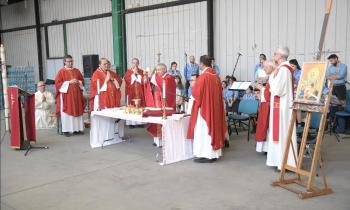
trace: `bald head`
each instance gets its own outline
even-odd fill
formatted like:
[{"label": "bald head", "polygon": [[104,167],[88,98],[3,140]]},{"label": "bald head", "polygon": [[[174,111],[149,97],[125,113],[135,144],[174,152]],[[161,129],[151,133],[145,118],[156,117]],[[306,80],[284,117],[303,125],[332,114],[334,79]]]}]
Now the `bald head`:
[{"label": "bald head", "polygon": [[44,91],[45,93],[45,83],[43,81],[39,81],[37,84],[37,90],[43,93]]}]

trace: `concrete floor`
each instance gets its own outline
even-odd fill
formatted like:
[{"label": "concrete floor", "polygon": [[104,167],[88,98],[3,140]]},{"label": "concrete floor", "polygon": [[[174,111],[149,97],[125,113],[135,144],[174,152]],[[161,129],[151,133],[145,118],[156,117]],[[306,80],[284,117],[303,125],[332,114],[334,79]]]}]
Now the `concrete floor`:
[{"label": "concrete floor", "polygon": [[49,145],[49,150],[31,151],[27,157],[23,157],[24,151],[16,151],[10,148],[7,136],[1,146],[1,209],[36,210],[65,209],[111,209],[115,210],[144,209],[178,210],[191,209],[242,210],[253,209],[270,209],[345,210],[350,210],[350,140],[338,143],[333,136],[326,135],[324,147],[324,157],[326,161],[326,168],[329,184],[336,192],[330,195],[304,200],[298,199],[297,195],[283,189],[271,187],[270,183],[276,179],[278,175],[273,169],[265,166],[266,155],[256,153],[254,141],[247,142],[245,134],[232,135],[231,148],[224,150],[224,156],[218,162],[211,164],[197,164],[190,160],[161,167],[155,160],[155,154],[161,151],[151,145],[152,140],[143,129],[126,130],[127,134],[133,137],[132,141],[106,147],[102,149],[91,149],[89,145],[89,134],[67,138],[56,134],[55,130],[38,131],[38,145]]}]

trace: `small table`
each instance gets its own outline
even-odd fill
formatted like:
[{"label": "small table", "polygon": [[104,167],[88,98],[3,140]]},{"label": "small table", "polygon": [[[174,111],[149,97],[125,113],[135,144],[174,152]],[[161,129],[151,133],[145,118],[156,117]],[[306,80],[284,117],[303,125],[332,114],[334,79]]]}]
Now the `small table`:
[{"label": "small table", "polygon": [[[142,117],[141,115],[125,114],[124,111],[117,108],[112,108],[110,109],[106,109],[99,111],[95,111],[91,112],[90,144],[92,148],[97,148],[102,146],[106,146],[123,142],[124,130],[124,124],[125,120],[147,123],[152,123],[162,125],[162,152],[163,160],[159,163],[163,165],[169,164],[193,158],[192,147],[192,141],[186,138],[189,122],[189,115],[181,118],[177,116],[173,115],[164,120],[160,117]],[[115,134],[115,120],[120,120],[118,123],[118,135]]]}]

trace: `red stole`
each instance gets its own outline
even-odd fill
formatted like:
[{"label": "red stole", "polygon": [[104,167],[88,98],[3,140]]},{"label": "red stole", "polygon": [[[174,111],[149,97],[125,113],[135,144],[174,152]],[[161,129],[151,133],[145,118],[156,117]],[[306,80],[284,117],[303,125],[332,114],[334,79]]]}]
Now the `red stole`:
[{"label": "red stole", "polygon": [[[83,86],[84,85],[84,81],[83,77],[81,73],[78,69],[74,68],[70,70],[68,70],[64,68],[60,69],[55,78],[56,94],[56,115],[60,117],[60,107],[63,106],[63,112],[71,116],[77,117],[83,115],[83,111],[85,106],[85,101],[83,97],[83,90],[80,89],[79,84],[70,84],[67,93],[60,93],[59,90],[65,81],[69,81],[73,79],[76,79],[82,82]],[[60,95],[61,94],[62,94],[63,102],[63,104],[61,104]]]},{"label": "red stole", "polygon": [[138,82],[134,81],[133,85],[132,83],[131,85],[131,77],[134,73],[135,72],[131,69],[129,69],[126,73],[124,79],[126,83],[126,94],[128,102],[128,105],[134,104],[133,99],[141,99],[140,106],[143,107],[145,106],[145,101],[143,87],[143,79],[144,81],[143,74],[143,70],[140,69],[139,68],[137,73],[141,76],[141,84]]},{"label": "red stole", "polygon": [[[274,96],[273,113],[273,131],[272,133],[273,137],[273,141],[278,142],[279,140],[279,134],[280,116],[280,97],[278,96]],[[285,67],[288,69],[292,76],[292,86],[293,98],[294,96],[294,79],[293,70],[290,66],[285,64],[286,65],[283,65],[279,68],[284,67]]]},{"label": "red stole", "polygon": [[[198,116],[199,113],[206,122],[209,131],[208,135],[210,135],[212,139],[212,143],[211,143],[213,150],[217,150],[222,148],[225,140],[226,126],[225,114],[223,101],[223,95],[218,93],[222,92],[221,80],[216,74],[215,70],[208,67],[198,78],[194,87],[192,90],[192,95],[195,100],[193,105],[191,114],[189,127],[187,135],[188,139],[194,139],[194,132]],[[200,108],[202,112],[198,113]]]},{"label": "red stole", "polygon": [[[108,81],[106,85],[107,85],[107,90],[102,92],[100,92],[99,100],[100,106],[101,109],[118,107],[120,106],[121,92],[119,88],[118,90],[112,81]],[[99,80],[100,89],[104,84],[106,76],[106,72],[104,72],[99,67],[94,73],[91,79],[90,98],[90,110],[93,111],[94,109],[94,99],[97,94],[97,81]],[[122,80],[118,77],[117,73],[107,70],[110,74],[110,77],[114,79],[118,82],[119,86],[121,86],[122,82]]]},{"label": "red stole", "polygon": [[270,99],[271,95],[270,90],[270,85],[267,83],[263,94],[265,99],[265,102],[261,102],[259,106],[259,112],[257,123],[256,133],[256,137],[255,137],[257,142],[261,142],[266,141],[267,135],[267,131],[269,127],[269,123],[270,105]]}]

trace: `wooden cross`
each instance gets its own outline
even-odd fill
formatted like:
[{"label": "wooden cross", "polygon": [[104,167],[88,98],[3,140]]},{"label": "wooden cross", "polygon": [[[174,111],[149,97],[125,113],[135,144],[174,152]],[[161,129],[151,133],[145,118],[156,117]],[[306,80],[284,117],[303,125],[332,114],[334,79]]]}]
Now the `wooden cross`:
[{"label": "wooden cross", "polygon": [[161,52],[157,53],[157,58],[158,56],[157,61],[159,63],[160,63],[160,59],[161,53],[159,53]]},{"label": "wooden cross", "polygon": [[319,44],[318,49],[318,51],[316,55],[316,60],[320,60],[321,59],[321,55],[323,50],[325,38],[326,32],[327,27],[330,14],[330,12],[332,8],[333,0],[327,0],[327,2],[324,17],[322,28]]}]

